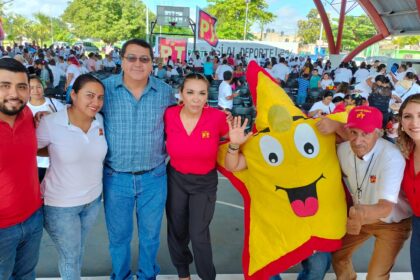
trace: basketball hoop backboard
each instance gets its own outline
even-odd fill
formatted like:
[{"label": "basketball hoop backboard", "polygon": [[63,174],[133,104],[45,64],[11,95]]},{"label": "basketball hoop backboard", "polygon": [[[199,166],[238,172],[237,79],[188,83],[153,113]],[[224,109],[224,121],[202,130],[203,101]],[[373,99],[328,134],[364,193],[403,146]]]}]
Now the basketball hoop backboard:
[{"label": "basketball hoop backboard", "polygon": [[158,4],[157,9],[157,24],[163,26],[189,27],[190,27],[190,23],[189,19],[190,15],[190,11],[189,7],[185,7],[163,6],[159,6]]}]

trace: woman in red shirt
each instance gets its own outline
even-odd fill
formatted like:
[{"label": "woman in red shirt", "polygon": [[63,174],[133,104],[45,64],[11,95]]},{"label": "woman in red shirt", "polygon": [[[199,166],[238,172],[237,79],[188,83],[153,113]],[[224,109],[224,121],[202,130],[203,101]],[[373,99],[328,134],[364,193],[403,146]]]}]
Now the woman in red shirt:
[{"label": "woman in red shirt", "polygon": [[413,211],[412,222],[412,232],[410,248],[411,266],[414,279],[420,279],[420,202],[420,125],[420,94],[416,94],[407,98],[401,105],[399,112],[400,125],[398,129],[398,134],[399,136],[398,143],[403,154],[406,158],[406,166],[402,183],[402,187],[407,197]]},{"label": "woman in red shirt", "polygon": [[190,279],[189,265],[193,259],[188,245],[191,240],[197,274],[202,280],[215,280],[216,273],[212,259],[212,253],[209,228],[215,208],[216,195],[218,179],[216,168],[217,153],[220,138],[228,134],[228,127],[225,113],[216,109],[207,106],[208,89],[209,83],[203,75],[196,73],[191,73],[186,76],[183,83],[180,87],[180,95],[182,99],[182,105],[168,108],[165,114],[166,147],[170,158],[167,169],[168,179],[168,193],[166,209],[168,228],[168,245],[172,261],[177,270],[179,278],[185,280]]}]

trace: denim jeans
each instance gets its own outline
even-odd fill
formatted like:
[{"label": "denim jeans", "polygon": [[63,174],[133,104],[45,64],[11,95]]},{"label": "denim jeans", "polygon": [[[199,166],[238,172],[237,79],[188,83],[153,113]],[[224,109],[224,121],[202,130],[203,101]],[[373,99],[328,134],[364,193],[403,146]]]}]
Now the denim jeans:
[{"label": "denim jeans", "polygon": [[5,228],[0,229],[0,279],[5,280],[9,279],[18,280],[35,280],[35,268],[38,262],[40,245],[43,229],[43,213],[42,208],[40,208],[26,220],[19,224]]},{"label": "denim jeans", "polygon": [[[301,264],[303,269],[299,274],[297,280],[322,280],[325,276],[330,267],[331,261],[331,254],[326,252],[317,252],[308,258],[302,261]],[[271,280],[281,280],[281,277],[278,275],[271,277]]]},{"label": "denim jeans", "polygon": [[419,267],[420,261],[420,217],[414,216],[413,214],[412,219],[412,231],[410,247],[411,269],[412,269],[413,277],[414,280],[420,280],[420,265]]},{"label": "denim jeans", "polygon": [[63,280],[79,280],[81,276],[81,268],[83,257],[85,240],[89,231],[95,223],[101,205],[100,201],[101,195],[98,198],[88,204],[72,207],[66,207],[44,206],[44,213],[45,219],[44,224],[45,228],[55,245],[59,255],[59,260],[58,260],[60,275]]},{"label": "denim jeans", "polygon": [[104,197],[105,215],[110,245],[109,246],[112,262],[112,270],[111,279],[121,280],[124,279],[132,279],[131,264],[131,257],[130,244],[132,239],[133,229],[133,210],[135,210],[137,222],[139,245],[139,251],[137,277],[138,280],[155,279],[160,270],[157,260],[157,253],[159,248],[160,242],[159,238],[163,213],[164,211],[167,193],[167,183],[166,168],[164,163],[150,171],[140,175],[136,175],[128,173],[117,172],[107,167],[104,168]]},{"label": "denim jeans", "polygon": [[298,92],[296,100],[296,104],[299,105],[303,105],[305,102],[307,97],[307,93],[305,92]]}]

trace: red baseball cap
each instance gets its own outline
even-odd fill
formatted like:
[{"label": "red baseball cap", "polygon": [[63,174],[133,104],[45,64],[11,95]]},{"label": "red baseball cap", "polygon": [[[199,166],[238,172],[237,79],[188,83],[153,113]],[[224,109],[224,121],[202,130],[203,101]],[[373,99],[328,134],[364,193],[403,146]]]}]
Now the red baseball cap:
[{"label": "red baseball cap", "polygon": [[381,130],[382,126],[383,115],[380,110],[375,107],[367,106],[357,106],[352,109],[349,113],[346,126],[348,128],[355,128],[363,130],[365,133],[369,133],[373,132],[376,128]]}]

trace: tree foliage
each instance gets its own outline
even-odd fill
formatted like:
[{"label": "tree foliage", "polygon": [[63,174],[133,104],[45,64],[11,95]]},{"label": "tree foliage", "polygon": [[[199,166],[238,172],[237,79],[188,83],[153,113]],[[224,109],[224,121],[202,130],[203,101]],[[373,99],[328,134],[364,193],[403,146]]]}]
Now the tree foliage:
[{"label": "tree foliage", "polygon": [[299,20],[298,23],[298,36],[302,39],[302,43],[305,44],[316,43],[316,41],[319,37],[321,22],[317,9],[311,9],[306,17],[308,19],[304,20]]},{"label": "tree foliage", "polygon": [[34,41],[38,44],[51,44],[52,40],[57,41],[64,41],[69,42],[72,40],[72,36],[65,23],[58,18],[50,17],[42,13],[35,13],[33,21],[17,14],[9,14],[8,16],[4,16],[2,20],[4,30],[7,35],[7,39],[16,42],[21,43],[25,40]]},{"label": "tree foliage", "polygon": [[392,44],[398,45],[399,48],[403,48],[407,46],[418,46],[420,43],[420,36],[398,36],[400,37],[395,37],[392,42],[394,43]]},{"label": "tree foliage", "polygon": [[[146,6],[139,0],[71,0],[62,17],[64,21],[71,24],[71,31],[77,36],[81,38],[94,38],[101,39],[107,43],[111,44],[117,41],[135,37],[145,37],[146,25]],[[149,13],[150,21],[153,17],[153,13]]]},{"label": "tree foliage", "polygon": [[[342,50],[352,50],[364,42],[372,37],[377,34],[377,32],[369,17],[364,15],[360,16],[346,16],[343,31]],[[334,23],[332,27],[334,35],[336,36],[338,28],[338,19],[333,19]]]},{"label": "tree foliage", "polygon": [[[342,43],[342,50],[351,50],[370,38],[377,33],[375,28],[370,19],[366,15],[358,16],[351,16],[347,15],[344,23]],[[321,22],[317,9],[311,9],[308,14],[305,20],[298,21],[298,36],[301,37],[304,44],[316,43],[316,41],[319,37]],[[337,38],[338,28],[338,18],[332,18],[331,23],[334,38]],[[325,36],[325,31],[322,35]]]},{"label": "tree foliage", "polygon": [[[209,13],[217,18],[217,36],[221,39],[243,39],[244,27],[246,15],[246,0],[208,0],[209,5],[205,10]],[[275,19],[275,15],[272,13],[267,11],[268,5],[265,0],[251,0],[248,5],[247,30],[247,39],[253,38],[253,36],[249,31],[251,27],[254,23],[259,22],[259,27],[264,29],[265,25],[271,22]]]}]

